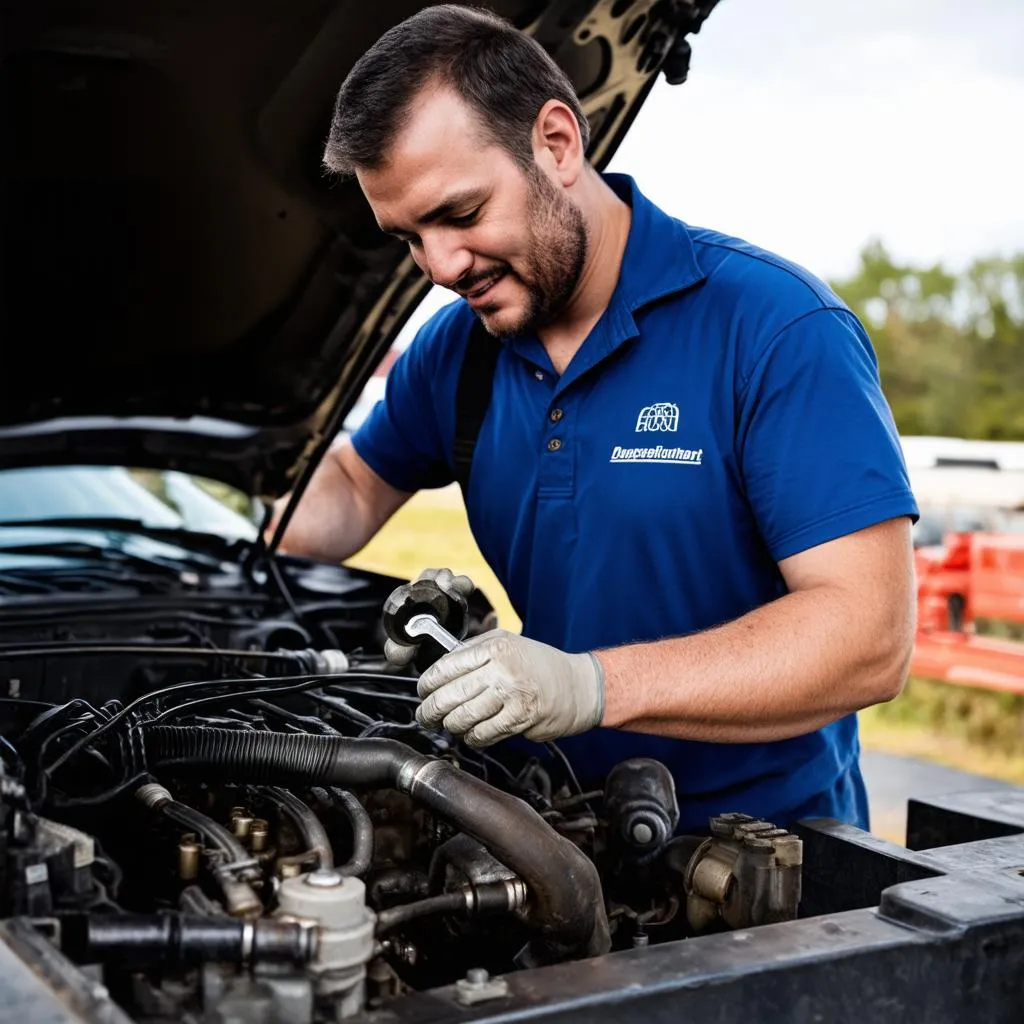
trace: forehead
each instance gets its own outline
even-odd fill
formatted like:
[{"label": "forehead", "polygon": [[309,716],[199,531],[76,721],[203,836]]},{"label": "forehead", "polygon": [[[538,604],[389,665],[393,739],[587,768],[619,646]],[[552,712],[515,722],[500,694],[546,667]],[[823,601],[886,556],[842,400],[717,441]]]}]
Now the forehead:
[{"label": "forehead", "polygon": [[398,224],[417,217],[456,193],[491,187],[516,167],[507,152],[487,137],[476,112],[449,89],[427,86],[413,102],[408,120],[388,149],[384,163],[373,170],[359,169],[357,178],[380,223]]}]

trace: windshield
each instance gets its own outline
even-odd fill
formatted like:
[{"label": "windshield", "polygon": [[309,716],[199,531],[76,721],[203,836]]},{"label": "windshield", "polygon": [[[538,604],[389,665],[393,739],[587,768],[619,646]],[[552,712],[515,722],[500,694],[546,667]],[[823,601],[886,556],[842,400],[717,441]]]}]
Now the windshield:
[{"label": "windshield", "polygon": [[[122,467],[67,466],[0,470],[0,521],[10,522],[55,519],[123,519],[140,521],[153,529],[177,529],[215,534],[230,539],[253,539],[258,531],[255,525],[209,492],[220,486],[176,472],[132,470]],[[224,497],[242,508],[246,498],[223,487]]]}]

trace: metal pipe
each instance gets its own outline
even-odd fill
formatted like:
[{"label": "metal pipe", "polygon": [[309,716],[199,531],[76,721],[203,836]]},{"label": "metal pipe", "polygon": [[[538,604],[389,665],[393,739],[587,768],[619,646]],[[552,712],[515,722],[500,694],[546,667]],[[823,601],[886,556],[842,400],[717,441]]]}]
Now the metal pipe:
[{"label": "metal pipe", "polygon": [[318,859],[318,866],[322,869],[334,869],[334,858],[330,840],[321,822],[311,808],[289,791],[278,787],[261,787],[261,791],[277,808],[288,816],[298,828],[303,844],[307,850],[316,852]]},{"label": "metal pipe", "polygon": [[69,957],[79,962],[114,962],[120,967],[169,966],[189,966],[206,962],[243,963],[280,962],[303,964],[314,959],[318,948],[319,932],[300,923],[263,919],[252,922],[205,916],[192,916],[176,913],[164,913],[155,915],[95,914],[76,916],[62,920],[62,946]]},{"label": "metal pipe", "polygon": [[366,809],[354,794],[346,790],[331,786],[329,792],[335,803],[347,816],[352,831],[352,850],[348,861],[336,869],[343,876],[360,876],[368,870],[372,862],[374,849],[374,833],[372,821]]}]

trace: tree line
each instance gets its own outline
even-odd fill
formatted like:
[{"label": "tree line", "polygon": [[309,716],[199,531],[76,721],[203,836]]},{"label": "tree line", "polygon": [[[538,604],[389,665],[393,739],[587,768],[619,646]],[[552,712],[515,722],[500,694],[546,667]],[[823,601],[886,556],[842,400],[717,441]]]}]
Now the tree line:
[{"label": "tree line", "polygon": [[877,353],[882,383],[902,435],[937,435],[996,440],[1024,440],[1024,254],[979,258],[961,272],[949,272],[940,264],[924,267],[898,263],[877,239],[860,251],[858,269],[848,278],[829,283],[859,316],[869,331]]}]

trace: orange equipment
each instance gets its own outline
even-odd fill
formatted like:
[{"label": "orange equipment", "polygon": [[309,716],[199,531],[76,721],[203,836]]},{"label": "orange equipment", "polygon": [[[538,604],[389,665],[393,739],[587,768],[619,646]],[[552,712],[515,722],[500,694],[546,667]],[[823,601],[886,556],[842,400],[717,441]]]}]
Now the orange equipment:
[{"label": "orange equipment", "polygon": [[917,548],[916,553],[918,588],[918,631],[911,674],[957,683],[1024,694],[1024,642],[977,635],[975,627],[976,620],[996,620],[1006,623],[1024,623],[1024,534],[950,533],[942,546]]}]

